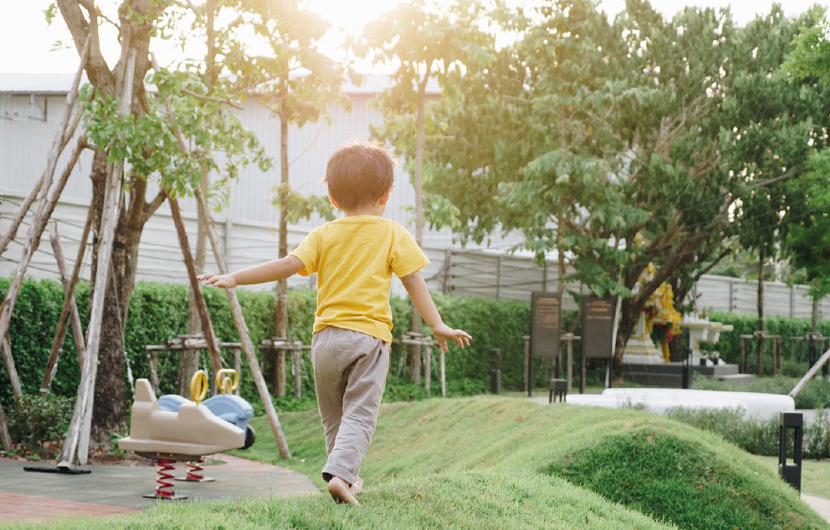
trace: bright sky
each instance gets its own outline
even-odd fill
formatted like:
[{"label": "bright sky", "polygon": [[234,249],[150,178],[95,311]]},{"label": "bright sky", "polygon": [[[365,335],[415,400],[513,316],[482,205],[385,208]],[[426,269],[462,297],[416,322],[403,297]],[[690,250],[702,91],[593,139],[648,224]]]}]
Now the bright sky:
[{"label": "bright sky", "polygon": [[[74,50],[50,51],[55,41],[71,42],[68,33],[59,15],[50,28],[46,26],[43,12],[52,0],[0,0],[0,72],[50,73],[57,72],[74,72],[77,66],[77,56]],[[307,0],[311,9],[320,13],[337,27],[347,31],[360,27],[381,12],[392,8],[399,0],[360,0],[358,4],[341,0]],[[733,15],[738,24],[745,23],[759,13],[767,13],[774,0],[650,0],[653,5],[669,17],[686,5],[717,8],[731,6]],[[790,15],[801,13],[817,3],[830,6],[830,0],[783,0],[784,10]],[[176,59],[181,53],[170,45],[154,48],[161,63],[166,64]],[[612,15],[624,9],[625,0],[601,0],[601,8]],[[98,0],[101,5],[114,4],[114,0]],[[106,42],[107,32],[102,37]],[[114,31],[108,36],[113,39]]]}]

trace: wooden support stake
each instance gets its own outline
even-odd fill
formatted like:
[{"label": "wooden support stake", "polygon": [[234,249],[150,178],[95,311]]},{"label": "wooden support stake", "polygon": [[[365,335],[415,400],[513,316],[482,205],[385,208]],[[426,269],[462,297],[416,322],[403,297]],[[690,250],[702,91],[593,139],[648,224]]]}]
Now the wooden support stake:
[{"label": "wooden support stake", "polygon": [[530,335],[524,335],[523,338],[524,347],[523,368],[523,391],[526,392],[528,391],[528,369],[529,365],[530,343]]},{"label": "wooden support stake", "polygon": [[[239,347],[233,348],[234,360],[234,369],[237,374],[241,376],[241,353]],[[240,395],[240,388],[238,385],[235,391],[236,395]]]},{"label": "wooden support stake", "polygon": [[432,349],[429,345],[425,349],[424,384],[424,388],[428,396],[430,394],[431,378],[431,363]]},{"label": "wooden support stake", "polygon": [[758,346],[757,350],[758,364],[758,377],[763,377],[763,336],[759,334],[758,337]]},{"label": "wooden support stake", "polygon": [[[87,346],[81,378],[71,422],[58,461],[58,467],[71,467],[75,458],[83,465],[87,462],[94,396],[93,395],[98,363],[98,354],[103,313],[110,272],[115,229],[124,190],[122,185],[123,163],[117,163],[108,168],[104,199],[99,232],[99,246],[96,272],[87,333]],[[127,60],[124,87],[119,110],[122,115],[129,114],[132,100],[132,88],[135,71],[136,53],[132,50]]]},{"label": "wooden support stake", "polygon": [[274,380],[275,392],[276,397],[285,397],[287,392],[286,387],[286,354],[285,350],[275,350],[275,370],[274,374],[275,378]]},{"label": "wooden support stake", "polygon": [[168,201],[187,270],[190,284],[196,304],[211,361],[213,387],[214,395],[216,391],[215,375],[222,369],[221,356],[219,345],[214,332],[197,276],[193,259],[190,249],[187,236],[177,200],[168,196]]},{"label": "wooden support stake", "polygon": [[[44,380],[41,386],[41,390],[48,391],[55,374],[61,347],[63,343],[66,327],[70,317],[73,321],[73,334],[76,338],[76,347],[84,344],[82,331],[77,334],[75,320],[78,314],[74,294],[79,278],[93,217],[93,208],[90,204],[87,217],[79,245],[72,276],[69,280],[68,285],[64,284],[64,301],[44,374]],[[85,348],[78,352],[79,367],[83,367],[83,359]],[[80,321],[78,317],[78,328],[80,331]]]},{"label": "wooden support stake", "polygon": [[294,377],[294,383],[295,397],[300,399],[301,395],[301,389],[302,385],[301,374],[301,360],[302,351],[292,351],[292,358]]},{"label": "wooden support stake", "polygon": [[158,351],[149,351],[148,354],[149,361],[150,379],[151,386],[154,392],[158,395],[159,393],[158,365]]},{"label": "wooden support stake", "polygon": [[741,338],[741,373],[744,374],[746,373],[746,341],[747,340],[742,337]]},{"label": "wooden support stake", "polygon": [[567,391],[570,392],[572,391],[573,376],[573,338],[567,341],[567,364],[566,371]]},{"label": "wooden support stake", "polygon": [[[74,298],[74,286],[70,285],[71,278],[67,275],[66,266],[60,241],[57,224],[55,224],[52,231],[51,240],[53,251],[58,267],[60,278],[64,288],[65,298],[69,300],[72,331],[78,358],[79,366],[82,366],[85,347],[82,328],[76,302]],[[85,247],[83,240],[80,245]]]},{"label": "wooden support stake", "polygon": [[4,411],[1,402],[0,404],[0,443],[2,443],[3,449],[6,451],[12,451],[12,443],[10,435],[8,429]]},{"label": "wooden support stake", "polygon": [[[290,458],[291,454],[275,409],[262,374],[235,290],[228,288],[227,293],[234,319],[253,378],[277,443],[282,458]],[[204,217],[207,221],[207,232],[220,274],[227,274],[228,271],[220,243],[204,197],[197,188],[195,192],[199,215]],[[183,147],[179,131],[180,146]]]},{"label": "wooden support stake", "polygon": [[11,346],[7,336],[4,339],[0,348],[7,370],[13,392],[18,398],[22,397],[22,390],[12,354]]},{"label": "wooden support stake", "polygon": [[441,393],[442,397],[446,397],[446,375],[445,356],[445,352],[441,349],[439,349],[440,376]]},{"label": "wooden support stake", "polygon": [[815,375],[818,371],[830,358],[830,349],[828,349],[810,369],[788,395],[794,399],[803,388]]}]

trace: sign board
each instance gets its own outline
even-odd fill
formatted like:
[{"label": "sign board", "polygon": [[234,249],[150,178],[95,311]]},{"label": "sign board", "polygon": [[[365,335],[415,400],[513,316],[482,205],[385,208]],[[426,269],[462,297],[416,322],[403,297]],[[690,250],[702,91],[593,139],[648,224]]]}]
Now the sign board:
[{"label": "sign board", "polygon": [[531,357],[536,358],[548,358],[558,356],[560,344],[561,298],[559,293],[545,292],[532,292],[531,319]]},{"label": "sign board", "polygon": [[610,297],[600,298],[594,295],[583,295],[582,300],[582,348],[584,359],[610,359],[613,355],[616,327],[617,301],[616,297]]}]

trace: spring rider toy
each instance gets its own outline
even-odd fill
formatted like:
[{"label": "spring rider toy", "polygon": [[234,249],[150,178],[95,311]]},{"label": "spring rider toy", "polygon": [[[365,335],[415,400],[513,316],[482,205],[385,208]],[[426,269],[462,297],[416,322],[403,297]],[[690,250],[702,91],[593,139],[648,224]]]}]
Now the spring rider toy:
[{"label": "spring rider toy", "polygon": [[[140,379],[136,381],[135,399],[133,403],[129,436],[118,441],[119,448],[156,461],[159,467],[157,485],[153,494],[144,495],[148,498],[175,500],[187,498],[173,493],[171,480],[175,461],[197,462],[197,471],[202,470],[198,465],[204,455],[251,446],[255,437],[247,422],[253,415],[253,410],[249,403],[229,393],[238,387],[238,374],[231,370],[224,370],[217,374],[217,385],[224,393],[201,403],[207,393],[207,374],[201,370],[195,373],[191,381],[191,401],[177,396],[164,396],[157,400],[148,379]],[[234,373],[234,383],[226,374]],[[196,474],[197,479],[205,478]],[[213,402],[210,408],[208,402]]]}]

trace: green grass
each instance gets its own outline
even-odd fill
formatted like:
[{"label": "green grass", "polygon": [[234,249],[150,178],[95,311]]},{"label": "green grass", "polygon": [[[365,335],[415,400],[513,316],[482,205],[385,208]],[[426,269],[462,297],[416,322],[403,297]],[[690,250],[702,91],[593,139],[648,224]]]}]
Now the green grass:
[{"label": "green grass", "polygon": [[[484,396],[474,398],[434,400],[383,405],[377,431],[361,472],[367,487],[361,511],[337,506],[323,496],[315,498],[163,506],[129,519],[62,522],[49,528],[183,528],[198,520],[200,528],[527,528],[668,528],[748,530],[830,528],[761,462],[715,435],[664,418],[636,411],[539,405],[520,399]],[[264,418],[254,419],[259,437],[256,446],[238,455],[272,462],[302,471],[322,484],[318,474],[325,460],[322,429],[316,412],[282,414],[282,420],[294,457],[282,462]]]},{"label": "green grass", "polygon": [[[830,460],[803,460],[802,465],[802,492],[814,496],[830,499]],[[754,456],[755,459],[774,473],[777,473],[778,465],[778,458],[767,456]]]},{"label": "green grass", "polygon": [[195,504],[163,503],[141,515],[117,518],[63,520],[39,525],[12,525],[8,528],[88,529],[92,530],[223,529],[243,530],[256,529],[425,529],[447,528],[476,530],[527,529],[563,530],[577,528],[588,530],[669,530],[673,527],[658,523],[641,514],[622,508],[599,497],[555,478],[486,472],[469,471],[451,475],[431,475],[402,480],[393,480],[360,496],[364,506],[360,509],[337,505],[324,496],[290,499],[249,500]]}]

